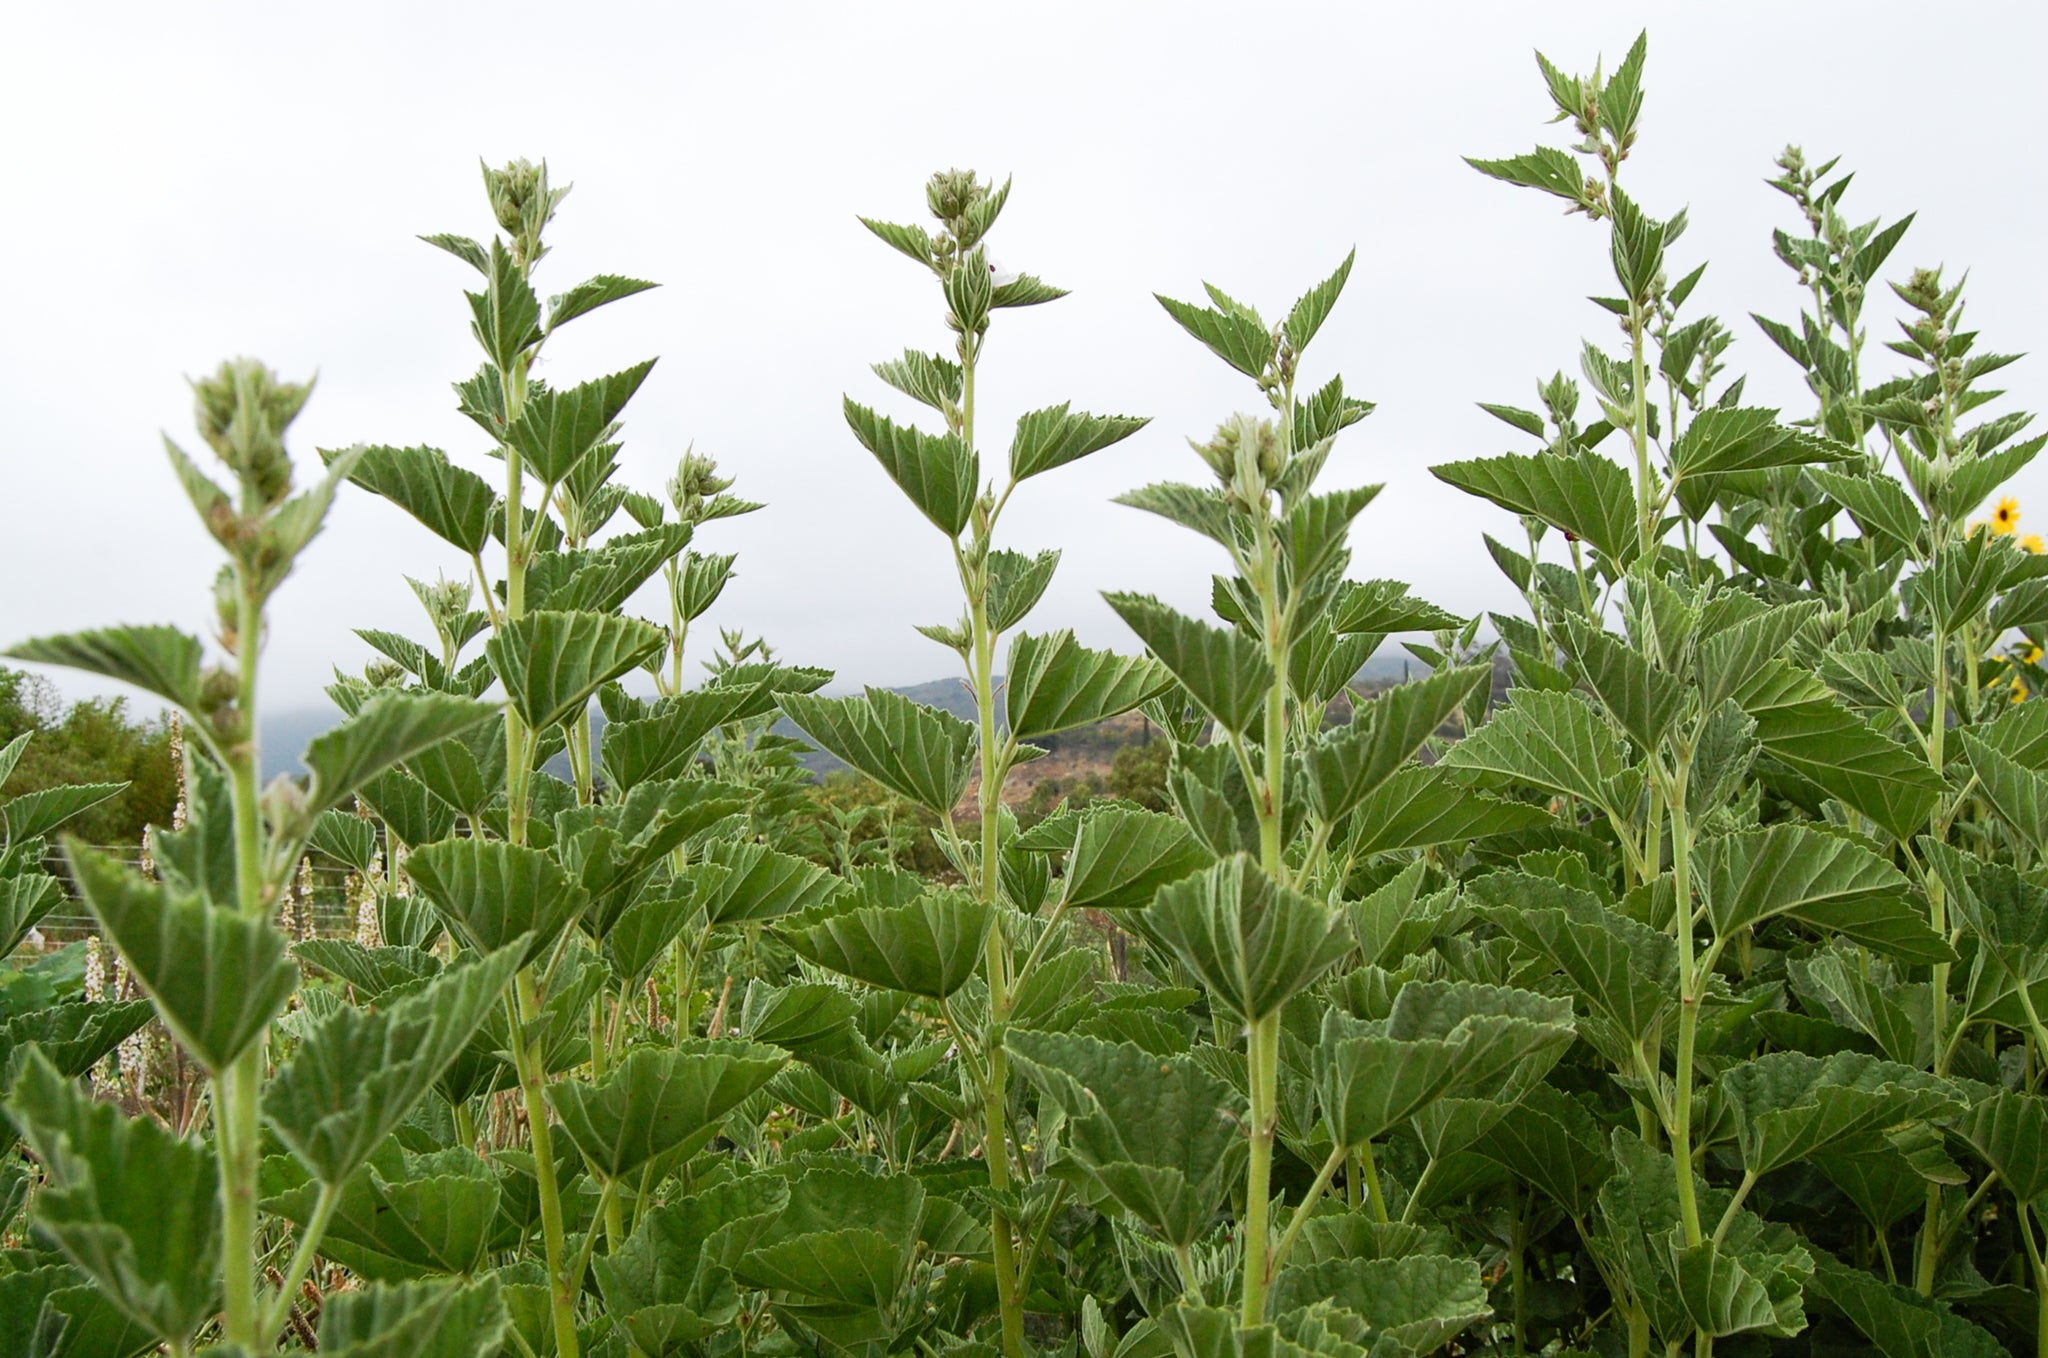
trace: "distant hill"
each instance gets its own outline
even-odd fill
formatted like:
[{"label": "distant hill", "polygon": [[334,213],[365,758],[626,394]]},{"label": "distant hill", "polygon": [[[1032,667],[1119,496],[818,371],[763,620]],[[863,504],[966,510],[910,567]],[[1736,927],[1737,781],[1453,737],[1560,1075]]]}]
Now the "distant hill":
[{"label": "distant hill", "polygon": [[[266,780],[280,773],[299,774],[305,772],[300,759],[307,744],[342,720],[339,710],[330,706],[272,710],[261,723],[263,776]],[[977,718],[971,690],[963,679],[955,677],[895,687],[891,691],[972,722]],[[1357,681],[1365,686],[1381,687],[1424,675],[1429,668],[1397,646],[1389,646],[1374,655],[1361,671]],[[823,751],[814,751],[803,762],[819,775],[847,766]],[[778,734],[801,736],[795,727],[785,720],[774,727]],[[1138,723],[1130,723],[1132,730],[1118,744],[1142,737]],[[597,730],[602,730],[602,713],[593,713]]]}]

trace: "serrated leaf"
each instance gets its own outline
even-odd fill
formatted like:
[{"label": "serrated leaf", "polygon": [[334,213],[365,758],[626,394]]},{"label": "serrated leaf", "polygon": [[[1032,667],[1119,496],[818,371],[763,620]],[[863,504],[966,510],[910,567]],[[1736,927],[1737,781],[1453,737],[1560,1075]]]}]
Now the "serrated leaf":
[{"label": "serrated leaf", "polygon": [[1492,1314],[1478,1262],[1437,1255],[1418,1255],[1405,1258],[1327,1260],[1317,1264],[1284,1269],[1274,1281],[1271,1307],[1283,1314],[1325,1299],[1365,1320],[1372,1334],[1415,1354],[1428,1354]]},{"label": "serrated leaf", "polygon": [[519,415],[505,435],[506,442],[544,485],[555,486],[568,479],[580,462],[605,440],[618,416],[654,366],[655,360],[648,360],[626,370],[565,389],[538,386],[529,391]]},{"label": "serrated leaf", "polygon": [[490,539],[490,517],[496,494],[480,475],[453,465],[441,450],[425,446],[397,447],[379,445],[355,449],[348,480],[403,509],[444,541],[468,555],[480,554]]},{"label": "serrated leaf", "polygon": [[1354,946],[1340,912],[1274,881],[1250,857],[1241,854],[1223,859],[1204,872],[1160,889],[1142,917],[1147,934],[1168,946],[1208,989],[1215,1000],[1251,1022],[1276,1012],[1287,999],[1308,986]]},{"label": "serrated leaf", "polygon": [[318,1351],[333,1358],[486,1358],[498,1352],[512,1323],[496,1277],[469,1282],[449,1278],[396,1284],[380,1283],[336,1293],[322,1303]]},{"label": "serrated leaf", "polygon": [[729,841],[712,847],[704,862],[720,874],[698,892],[707,924],[715,926],[773,919],[822,905],[841,885],[830,873],[812,863],[761,844]]},{"label": "serrated leaf", "polygon": [[1070,411],[1069,402],[1034,411],[1019,418],[1009,453],[1010,476],[1014,482],[1023,480],[1074,461],[1128,438],[1149,423],[1149,418],[1099,415]]},{"label": "serrated leaf", "polygon": [[980,488],[979,456],[958,437],[950,433],[933,436],[909,426],[901,426],[848,398],[842,404],[848,426],[921,513],[949,537],[957,538],[969,523]]},{"label": "serrated leaf", "polygon": [[1430,469],[1437,478],[1517,514],[1535,517],[1587,542],[1624,566],[1635,559],[1641,547],[1630,475],[1621,466],[1593,452],[1581,452],[1572,456],[1509,454],[1436,466]]},{"label": "serrated leaf", "polygon": [[0,801],[0,825],[4,825],[4,843],[20,844],[43,837],[70,818],[121,793],[130,785],[122,783],[66,784],[25,793]]},{"label": "serrated leaf", "polygon": [[212,1314],[218,1294],[219,1194],[215,1158],[205,1146],[178,1137],[149,1117],[126,1118],[113,1105],[91,1099],[38,1055],[32,1055],[12,1086],[6,1112],[26,1137],[49,1177],[36,1202],[35,1222],[94,1283],[98,1293],[155,1336],[182,1348]]},{"label": "serrated leaf", "polygon": [[1359,857],[1456,842],[1533,829],[1555,823],[1543,807],[1480,795],[1439,768],[1417,768],[1400,769],[1360,803],[1350,818],[1351,829],[1344,843],[1347,851]]},{"label": "serrated leaf", "polygon": [[1176,301],[1155,293],[1156,299],[1178,324],[1236,370],[1256,379],[1262,377],[1274,354],[1273,336],[1254,318],[1242,313],[1214,310]]},{"label": "serrated leaf", "polygon": [[1103,596],[1193,699],[1225,728],[1238,733],[1248,732],[1261,717],[1265,696],[1275,680],[1272,670],[1258,643],[1233,630],[1218,629],[1181,615],[1152,597],[1130,594],[1107,594]]},{"label": "serrated leaf", "polygon": [[438,693],[416,692],[380,692],[345,721],[312,740],[303,760],[311,774],[301,815],[313,817],[337,805],[385,769],[414,757],[440,742],[489,721],[498,711],[496,706]]},{"label": "serrated leaf", "polygon": [[1079,818],[1061,884],[1061,898],[1069,908],[1126,909],[1148,906],[1159,888],[1208,867],[1214,858],[1178,817],[1124,806],[1089,807]]},{"label": "serrated leaf", "polygon": [[786,1051],[752,1042],[694,1039],[671,1049],[642,1048],[629,1054],[619,1066],[594,1082],[564,1081],[549,1086],[548,1097],[568,1135],[596,1172],[615,1180],[720,1123],[724,1116],[764,1085],[789,1062]]},{"label": "serrated leaf", "polygon": [[562,325],[603,305],[658,287],[656,283],[602,273],[572,287],[564,293],[550,297],[548,303],[547,331],[551,333]]},{"label": "serrated leaf", "polygon": [[1094,723],[1128,711],[1166,691],[1174,680],[1162,664],[1142,656],[1124,656],[1082,647],[1068,630],[1042,636],[1018,635],[1010,646],[1006,670],[1005,697],[1008,726],[1012,739],[1029,740]]},{"label": "serrated leaf", "polygon": [[826,969],[876,986],[939,999],[948,998],[975,974],[992,920],[991,907],[961,892],[936,888],[905,904],[890,906],[860,906],[812,923],[791,926],[782,935],[794,951]]},{"label": "serrated leaf", "polygon": [[584,909],[588,899],[550,855],[539,850],[495,840],[460,838],[419,846],[405,859],[405,872],[441,913],[452,933],[476,951],[491,953],[523,939],[519,965],[527,965],[544,955]]},{"label": "serrated leaf", "polygon": [[780,694],[776,700],[785,714],[818,745],[896,793],[942,815],[950,814],[965,792],[979,745],[975,727],[949,714],[886,690],[871,687],[860,697],[830,699],[795,693]]},{"label": "serrated leaf", "polygon": [[591,613],[537,612],[504,624],[486,644],[486,655],[506,690],[511,706],[532,729],[551,727],[581,709],[601,686],[637,668],[668,643],[663,630],[638,619]]},{"label": "serrated leaf", "polygon": [[493,238],[485,270],[486,286],[482,293],[465,293],[472,310],[472,332],[499,370],[510,371],[522,353],[541,340],[540,304],[521,268],[501,240]]},{"label": "serrated leaf", "polygon": [[105,936],[115,946],[177,1040],[207,1069],[218,1074],[260,1037],[297,986],[299,973],[286,956],[286,940],[266,918],[241,915],[209,904],[203,898],[139,877],[110,856],[71,840],[65,850],[73,880]]},{"label": "serrated leaf", "polygon": [[1713,406],[1696,413],[1671,450],[1673,478],[1707,476],[1805,464],[1851,460],[1856,454],[1854,449],[1779,423],[1776,410]]},{"label": "serrated leaf", "polygon": [[345,1005],[308,1029],[294,1052],[263,1087],[263,1116],[287,1147],[319,1181],[339,1188],[415,1108],[496,1008],[521,961],[516,945],[449,969],[392,1004],[372,1010]]},{"label": "serrated leaf", "polygon": [[10,659],[64,666],[124,682],[154,694],[191,714],[204,706],[200,690],[201,642],[169,626],[123,626],[40,638],[20,643],[4,652]]},{"label": "serrated leaf", "polygon": [[1487,722],[1453,745],[1442,762],[1448,768],[1483,771],[1510,776],[1556,793],[1578,797],[1619,816],[1633,805],[1636,774],[1629,766],[1624,743],[1587,704],[1568,694],[1534,690],[1518,690],[1507,705],[1495,710]]},{"label": "serrated leaf", "polygon": [[1304,350],[1329,315],[1345,284],[1355,259],[1354,248],[1331,275],[1302,296],[1290,310],[1282,329],[1293,351],[1297,354]]},{"label": "serrated leaf", "polygon": [[1734,1116],[1736,1137],[1746,1171],[1759,1176],[1799,1159],[1816,1160],[1827,1150],[1869,1132],[1894,1129],[1913,1122],[1955,1116],[1967,1107],[1961,1091],[1946,1081],[1921,1071],[1856,1052],[1842,1052],[1822,1059],[1797,1052],[1772,1052],[1727,1069],[1719,1083]]},{"label": "serrated leaf", "polygon": [[1360,582],[1346,581],[1340,587],[1332,612],[1332,629],[1340,634],[1363,633],[1377,634],[1454,629],[1462,627],[1465,620],[1412,596],[1406,583],[1394,580],[1379,579]]},{"label": "serrated leaf", "polygon": [[1443,669],[1424,679],[1393,688],[1371,702],[1356,705],[1351,723],[1320,734],[1303,752],[1307,799],[1317,816],[1326,823],[1337,822],[1400,770],[1489,674],[1489,666]]},{"label": "serrated leaf", "polygon": [[1066,1150],[1118,1204],[1175,1243],[1186,1245],[1207,1231],[1234,1168],[1241,1139],[1233,1113],[1241,1100],[1192,1057],[1160,1057],[1129,1043],[1113,1043],[1086,1036],[1012,1031],[1005,1042],[1016,1065],[1067,1116]]}]

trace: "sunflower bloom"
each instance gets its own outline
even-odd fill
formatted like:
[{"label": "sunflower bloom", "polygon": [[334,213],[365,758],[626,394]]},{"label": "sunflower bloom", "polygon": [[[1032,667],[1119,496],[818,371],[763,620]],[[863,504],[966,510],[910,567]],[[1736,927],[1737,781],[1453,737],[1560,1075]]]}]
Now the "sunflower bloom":
[{"label": "sunflower bloom", "polygon": [[2016,676],[2013,680],[2011,686],[2011,701],[2016,703],[2025,701],[2029,695],[2029,689],[2022,679]]},{"label": "sunflower bloom", "polygon": [[1993,533],[2001,536],[2012,534],[2015,530],[2021,515],[2017,499],[2010,497],[2004,497],[1999,500],[1993,512],[1991,523]]},{"label": "sunflower bloom", "polygon": [[2021,649],[2019,658],[2023,664],[2030,665],[2038,664],[2041,660],[2044,653],[2041,645],[2029,643]]},{"label": "sunflower bloom", "polygon": [[2018,542],[2024,551],[2033,554],[2041,554],[2048,549],[2048,545],[2039,534],[2030,533],[2021,537]]}]

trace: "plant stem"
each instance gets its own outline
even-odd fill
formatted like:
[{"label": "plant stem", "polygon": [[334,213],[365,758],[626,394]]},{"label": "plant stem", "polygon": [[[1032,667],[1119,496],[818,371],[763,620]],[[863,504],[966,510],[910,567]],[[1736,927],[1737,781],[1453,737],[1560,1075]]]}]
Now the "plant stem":
[{"label": "plant stem", "polygon": [[1277,1115],[1275,1094],[1280,1030],[1279,1014],[1273,1013],[1252,1021],[1248,1046],[1251,1135],[1248,1165],[1244,1252],[1243,1325],[1250,1326],[1264,1323],[1266,1293],[1270,1278],[1268,1248],[1272,1152]]},{"label": "plant stem", "polygon": [[1678,945],[1680,1001],[1673,1103],[1670,1128],[1676,1187],[1687,1246],[1697,1246],[1702,1239],[1691,1152],[1691,1123],[1695,1053],[1700,1002],[1704,987],[1694,954],[1690,868],[1691,831],[1686,803],[1689,762],[1681,757],[1669,797],[1675,902],[1674,925]]},{"label": "plant stem", "polygon": [[1272,1271],[1277,1272],[1291,1248],[1292,1244],[1347,1156],[1347,1148],[1337,1145],[1325,1160],[1309,1190],[1290,1215],[1288,1223],[1272,1253],[1269,1266]]},{"label": "plant stem", "polygon": [[341,1200],[341,1189],[337,1186],[323,1183],[310,1218],[302,1230],[292,1258],[283,1274],[280,1288],[264,1316],[258,1333],[264,1335],[276,1335],[287,1322],[294,1298],[308,1273],[328,1225]]},{"label": "plant stem", "polygon": [[577,1287],[572,1283],[566,1249],[566,1234],[553,1158],[548,1106],[544,1094],[546,1078],[545,1057],[538,1040],[529,1044],[515,1038],[538,1017],[539,1001],[530,966],[517,975],[513,1050],[531,1137],[549,1283],[550,1307],[560,1358],[577,1358],[579,1351],[574,1315]]}]

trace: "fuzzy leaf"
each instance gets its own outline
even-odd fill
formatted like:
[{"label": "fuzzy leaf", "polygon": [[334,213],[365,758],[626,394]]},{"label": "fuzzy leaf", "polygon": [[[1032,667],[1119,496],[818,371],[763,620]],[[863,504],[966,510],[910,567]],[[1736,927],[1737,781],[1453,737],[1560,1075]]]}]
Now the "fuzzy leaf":
[{"label": "fuzzy leaf", "polygon": [[1459,710],[1488,673],[1486,666],[1440,670],[1422,680],[1396,687],[1375,700],[1355,706],[1352,722],[1321,734],[1304,751],[1307,797],[1316,815],[1327,824],[1338,821],[1401,769],[1451,715]]},{"label": "fuzzy leaf", "polygon": [[504,625],[485,645],[490,664],[505,686],[510,704],[532,730],[547,729],[582,709],[601,686],[635,669],[667,644],[663,630],[640,620],[595,613],[536,612]]},{"label": "fuzzy leaf", "polygon": [[1010,646],[1006,673],[1005,698],[1009,730],[1014,739],[1028,740],[1091,724],[1128,711],[1168,690],[1174,679],[1163,665],[1144,656],[1124,656],[1082,647],[1068,630],[1044,636],[1018,635]]},{"label": "fuzzy leaf", "polygon": [[597,1082],[565,1081],[550,1085],[547,1095],[567,1134],[597,1173],[616,1180],[712,1127],[783,1068],[789,1058],[783,1050],[754,1043],[715,1039],[693,1040],[672,1049],[638,1049]]},{"label": "fuzzy leaf", "polygon": [[1167,945],[1210,991],[1214,999],[1246,1019],[1254,1021],[1272,1013],[1350,951],[1353,944],[1340,914],[1326,905],[1272,881],[1248,856],[1239,854],[1222,860],[1206,871],[1160,889],[1143,917],[1147,932]]},{"label": "fuzzy leaf", "polygon": [[21,643],[4,652],[10,659],[69,667],[110,678],[145,690],[192,714],[204,706],[200,690],[201,642],[169,626],[124,626],[41,638]]},{"label": "fuzzy leaf", "polygon": [[209,904],[201,898],[140,877],[108,855],[71,840],[65,849],[74,882],[106,937],[114,944],[174,1035],[209,1071],[219,1073],[260,1037],[297,986],[299,973],[286,956],[286,940],[266,918],[245,916]]},{"label": "fuzzy leaf", "polygon": [[991,908],[959,891],[933,890],[904,905],[863,906],[785,931],[783,937],[798,954],[829,970],[876,986],[944,1000],[974,976],[992,919]]},{"label": "fuzzy leaf", "polygon": [[351,482],[382,497],[412,515],[438,537],[468,555],[480,554],[489,541],[494,490],[479,474],[453,465],[443,451],[429,447],[369,446],[351,450],[357,455],[348,477]]},{"label": "fuzzy leaf", "polygon": [[1181,615],[1148,595],[1108,594],[1104,597],[1201,707],[1227,729],[1240,734],[1249,731],[1261,716],[1266,694],[1274,682],[1274,675],[1259,644],[1236,631],[1215,628]]},{"label": "fuzzy leaf", "polygon": [[506,441],[543,485],[554,486],[568,479],[583,459],[607,437],[617,418],[656,362],[648,360],[629,369],[565,389],[540,387],[530,390],[516,422],[509,429]]},{"label": "fuzzy leaf", "polygon": [[1640,543],[1630,476],[1621,466],[1590,451],[1570,456],[1509,454],[1436,466],[1430,469],[1438,478],[1469,493],[1485,498],[1513,513],[1535,517],[1586,541],[1624,566],[1639,554]]},{"label": "fuzzy leaf", "polygon": [[941,815],[950,814],[964,794],[979,744],[974,727],[956,717],[883,689],[869,688],[862,697],[830,699],[795,693],[780,694],[777,700],[784,713],[813,741],[885,787]]},{"label": "fuzzy leaf", "polygon": [[588,899],[547,853],[528,847],[474,837],[445,840],[416,848],[406,859],[405,872],[442,914],[452,932],[471,948],[491,954],[523,938],[519,965],[528,965],[545,954],[584,909]]},{"label": "fuzzy leaf", "polygon": [[1149,418],[1099,415],[1070,411],[1068,402],[1020,416],[1008,457],[1011,480],[1020,481],[1071,462],[1128,438],[1149,423]]},{"label": "fuzzy leaf", "polygon": [[900,426],[848,398],[843,402],[845,418],[858,439],[875,457],[912,503],[948,537],[957,538],[968,524],[981,486],[978,456],[953,434],[933,436],[909,426]]}]

